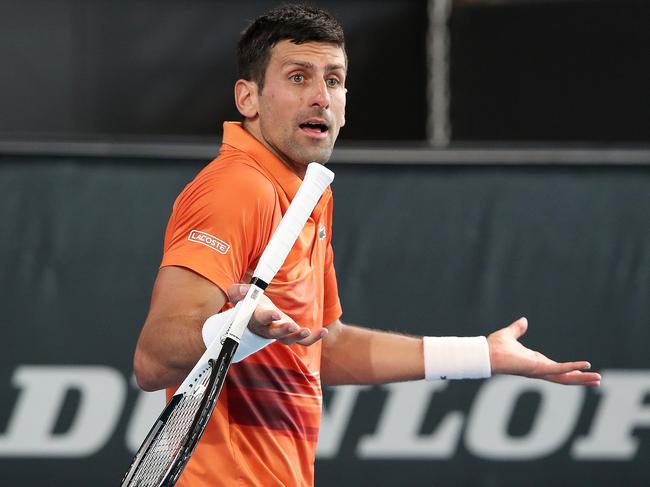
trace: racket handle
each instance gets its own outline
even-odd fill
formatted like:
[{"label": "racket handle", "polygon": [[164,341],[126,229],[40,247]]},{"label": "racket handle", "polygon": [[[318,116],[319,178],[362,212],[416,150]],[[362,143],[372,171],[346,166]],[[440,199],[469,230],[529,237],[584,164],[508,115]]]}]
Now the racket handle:
[{"label": "racket handle", "polygon": [[334,180],[334,173],[319,163],[309,163],[303,182],[300,187],[263,253],[255,270],[253,276],[269,284],[283,263],[313,210],[326,188]]}]

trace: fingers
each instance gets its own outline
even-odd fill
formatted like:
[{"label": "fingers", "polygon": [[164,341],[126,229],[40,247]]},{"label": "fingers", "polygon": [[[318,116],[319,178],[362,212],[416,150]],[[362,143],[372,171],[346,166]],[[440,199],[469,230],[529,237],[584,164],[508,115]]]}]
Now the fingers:
[{"label": "fingers", "polygon": [[586,361],[581,361],[561,363],[556,363],[549,360],[550,364],[545,364],[541,367],[549,373],[536,375],[538,378],[560,384],[567,385],[580,385],[594,387],[600,386],[601,377],[600,373],[587,371],[592,367],[590,363]]},{"label": "fingers", "polygon": [[547,358],[548,362],[539,364],[539,365],[535,371],[536,375],[554,375],[565,374],[577,371],[583,371],[591,368],[591,364],[586,361],[581,361],[558,363]]},{"label": "fingers", "polygon": [[227,290],[228,299],[231,303],[235,304],[239,301],[244,298],[250,286],[251,285],[245,284],[236,283],[229,286]]},{"label": "fingers", "polygon": [[310,346],[317,342],[323,338],[328,334],[328,330],[326,328],[322,328],[322,329],[312,332],[305,338],[296,343],[305,346]]},{"label": "fingers", "polygon": [[601,374],[594,372],[573,371],[563,374],[553,374],[539,378],[552,382],[564,385],[577,385],[595,387],[600,386],[601,380]]},{"label": "fingers", "polygon": [[270,308],[263,308],[258,305],[258,307],[255,311],[253,316],[253,320],[256,325],[263,327],[268,326],[277,321],[282,320],[282,323],[275,323],[278,325],[285,323],[293,323],[295,326],[295,323],[287,317],[283,318],[282,314],[276,309]]},{"label": "fingers", "polygon": [[302,328],[289,317],[285,314],[280,312],[276,309],[257,309],[255,315],[255,321],[248,324],[253,332],[263,337],[276,339],[285,345],[290,345],[296,343],[305,346],[309,346],[315,343],[324,337],[327,333],[327,328],[312,331],[307,328]]},{"label": "fingers", "polygon": [[[319,330],[310,331],[309,329],[300,327],[288,316],[280,311],[270,300],[267,296],[262,296],[259,303],[249,324],[249,328],[256,334],[262,337],[276,339],[287,346],[296,343],[305,346],[309,346],[319,341],[327,334],[327,330],[323,328]],[[236,283],[228,287],[227,292],[229,301],[235,304],[239,301],[244,298],[249,289],[250,285]]]},{"label": "fingers", "polygon": [[327,329],[323,328],[319,330],[312,331],[306,328],[303,328],[294,333],[288,335],[278,340],[282,343],[286,345],[297,344],[304,346],[310,346],[322,339],[328,333]]},{"label": "fingers", "polygon": [[518,339],[527,332],[528,324],[527,318],[522,317],[517,320],[508,326],[506,329],[513,338]]},{"label": "fingers", "polygon": [[294,342],[301,339],[302,335],[302,331],[294,322],[275,322],[255,329],[256,333],[261,328],[261,334],[269,338],[273,338],[286,344],[287,341]]},{"label": "fingers", "polygon": [[[327,329],[323,328],[319,330],[310,331],[309,329],[300,327],[290,318],[285,314],[279,311],[266,296],[262,296],[259,304],[248,327],[255,333],[263,337],[276,339],[286,345],[297,343],[304,346],[310,346],[322,339],[328,333]],[[249,289],[250,285],[246,284],[236,283],[229,286],[227,290],[228,299],[231,303],[235,304],[244,298]]]}]

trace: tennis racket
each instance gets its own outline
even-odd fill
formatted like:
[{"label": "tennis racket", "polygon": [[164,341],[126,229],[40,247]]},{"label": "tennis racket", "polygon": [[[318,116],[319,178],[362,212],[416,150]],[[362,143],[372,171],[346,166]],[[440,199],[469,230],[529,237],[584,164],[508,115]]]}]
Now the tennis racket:
[{"label": "tennis racket", "polygon": [[215,338],[175,393],[155,423],[140,447],[122,481],[122,487],[165,487],[174,485],[192,454],[204,430],[216,404],[228,370],[242,335],[264,291],[282,265],[323,192],[334,178],[334,173],[320,164],[312,163],[308,167],[304,180],[264,251],[253,274],[247,296],[236,305],[232,320],[223,335]]}]

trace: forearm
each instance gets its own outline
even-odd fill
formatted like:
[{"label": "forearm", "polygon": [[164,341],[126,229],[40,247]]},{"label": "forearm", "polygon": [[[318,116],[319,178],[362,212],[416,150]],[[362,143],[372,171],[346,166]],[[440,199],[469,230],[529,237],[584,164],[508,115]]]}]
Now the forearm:
[{"label": "forearm", "polygon": [[176,316],[161,318],[154,320],[148,320],[138,341],[134,357],[134,369],[137,382],[142,389],[151,391],[179,385],[189,372],[205,349],[201,333],[201,327],[205,317]]},{"label": "forearm", "polygon": [[154,284],[149,312],[139,337],[134,356],[134,367],[136,379],[140,387],[146,390],[156,390],[180,384],[199,358],[205,349],[201,333],[203,324],[208,317],[218,312],[226,302],[226,294],[211,282],[190,270],[180,267],[169,266],[161,268]]},{"label": "forearm", "polygon": [[352,384],[373,384],[424,379],[424,364],[422,342],[421,338],[347,325],[337,322],[334,326],[330,326],[330,332],[323,342],[321,369],[322,382],[329,385]]},{"label": "forearm", "polygon": [[[226,294],[213,284],[186,270],[171,267],[162,269],[158,276],[152,297],[152,304],[138,341],[134,357],[134,368],[138,385],[145,390],[156,390],[180,384],[206,349],[205,344],[210,342],[224,327],[228,318],[217,314],[223,307],[226,301]],[[278,308],[264,295],[258,305],[249,324],[250,332],[244,332],[238,351],[240,360],[276,339],[285,344],[299,343],[306,346],[313,344],[326,334],[326,330],[316,330],[312,333],[307,328],[302,328]],[[227,291],[233,303],[243,298],[249,287],[234,283]],[[262,340],[254,334],[267,339]]]},{"label": "forearm", "polygon": [[585,371],[592,366],[586,361],[557,362],[536,351],[524,347],[518,340],[527,330],[527,319],[521,318],[510,325],[489,335],[487,339],[476,337],[429,337],[426,344],[419,338],[350,326],[337,321],[328,326],[330,332],[323,342],[321,373],[322,382],[329,385],[346,384],[370,384],[422,379],[426,375],[429,380],[440,378],[485,378],[495,373],[510,374],[542,379],[561,384],[599,386],[601,378],[599,373]]}]

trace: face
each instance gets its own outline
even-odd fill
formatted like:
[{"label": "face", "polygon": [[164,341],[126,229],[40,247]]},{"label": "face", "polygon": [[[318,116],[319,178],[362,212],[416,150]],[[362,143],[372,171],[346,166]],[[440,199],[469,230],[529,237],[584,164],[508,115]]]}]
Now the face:
[{"label": "face", "polygon": [[323,164],[329,160],[340,129],[344,124],[346,97],[345,81],[346,73],[346,59],[342,49],[332,44],[311,42],[298,45],[284,39],[274,46],[266,72],[263,89],[252,97],[257,113],[253,118],[247,116],[246,128],[276,154],[300,176],[304,174],[307,163],[316,161]]}]

